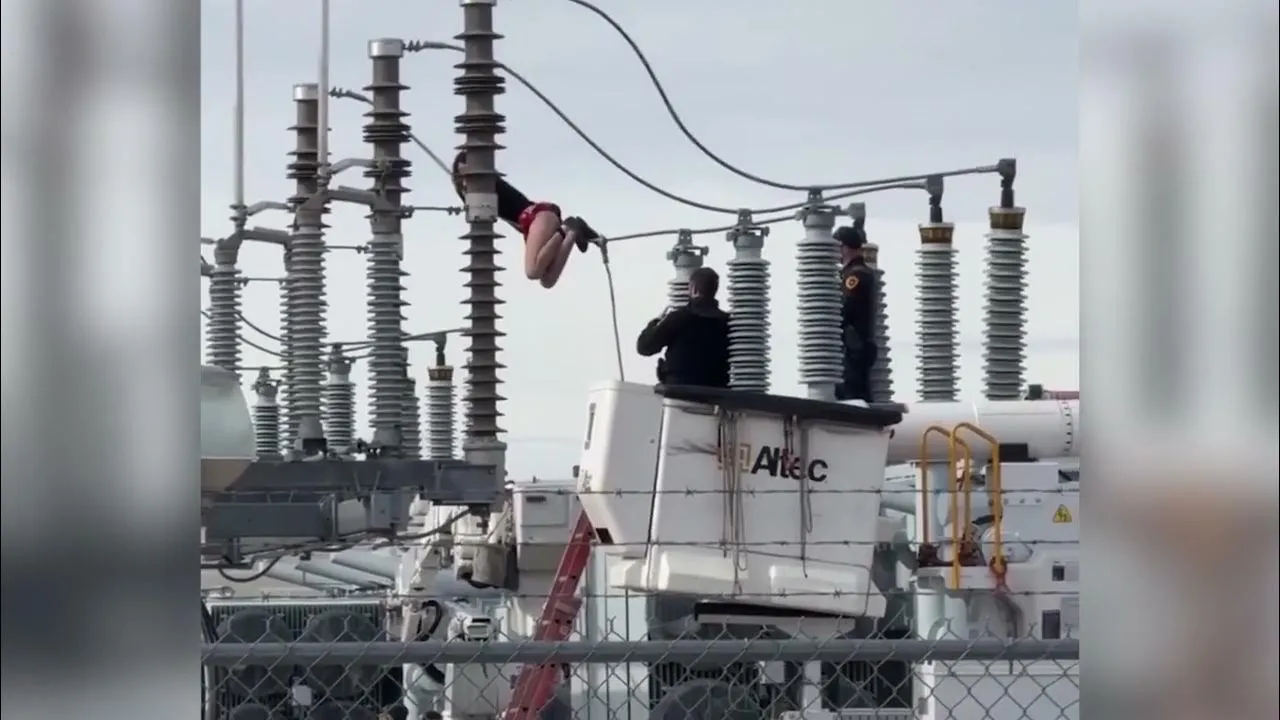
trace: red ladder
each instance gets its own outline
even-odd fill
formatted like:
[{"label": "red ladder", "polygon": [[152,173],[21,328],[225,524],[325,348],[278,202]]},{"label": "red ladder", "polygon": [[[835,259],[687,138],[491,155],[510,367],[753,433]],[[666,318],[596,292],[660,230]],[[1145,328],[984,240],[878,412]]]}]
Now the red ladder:
[{"label": "red ladder", "polygon": [[[589,560],[594,533],[594,528],[584,512],[579,511],[570,539],[559,562],[554,580],[534,631],[533,640],[539,642],[562,642],[568,640],[581,604],[576,592]],[[503,720],[538,720],[540,712],[552,698],[562,670],[558,664],[524,665],[517,676],[510,704],[502,716]]]}]

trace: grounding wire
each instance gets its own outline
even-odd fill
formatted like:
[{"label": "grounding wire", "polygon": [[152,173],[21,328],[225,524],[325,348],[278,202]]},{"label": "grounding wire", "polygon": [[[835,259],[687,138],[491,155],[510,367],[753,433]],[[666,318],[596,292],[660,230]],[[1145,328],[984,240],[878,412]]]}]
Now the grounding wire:
[{"label": "grounding wire", "polygon": [[[586,0],[567,0],[595,14],[612,27],[630,47],[640,62],[659,96],[669,116],[683,135],[700,151],[719,166],[745,179],[777,189],[801,191],[818,190],[836,190],[925,179],[935,173],[907,176],[870,181],[863,181],[835,184],[797,185],[773,181],[742,170],[721,158],[702,143],[688,128],[667,94],[665,88],[646,56],[637,43],[623,27],[606,12]],[[955,176],[996,172],[996,166],[979,166],[946,173],[942,175]]]}]

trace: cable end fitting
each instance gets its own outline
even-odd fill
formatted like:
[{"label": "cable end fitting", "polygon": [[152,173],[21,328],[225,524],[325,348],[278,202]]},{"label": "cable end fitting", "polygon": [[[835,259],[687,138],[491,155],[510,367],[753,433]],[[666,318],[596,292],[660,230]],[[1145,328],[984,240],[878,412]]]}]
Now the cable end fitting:
[{"label": "cable end fitting", "polygon": [[997,171],[1001,178],[1001,198],[1000,207],[1008,209],[1015,207],[1015,200],[1014,183],[1017,173],[1017,160],[1012,158],[1006,158],[998,161],[997,166]]},{"label": "cable end fitting", "polygon": [[929,195],[930,223],[939,223],[943,222],[942,200],[944,192],[945,181],[943,175],[931,175],[926,179],[925,184],[926,190]]}]

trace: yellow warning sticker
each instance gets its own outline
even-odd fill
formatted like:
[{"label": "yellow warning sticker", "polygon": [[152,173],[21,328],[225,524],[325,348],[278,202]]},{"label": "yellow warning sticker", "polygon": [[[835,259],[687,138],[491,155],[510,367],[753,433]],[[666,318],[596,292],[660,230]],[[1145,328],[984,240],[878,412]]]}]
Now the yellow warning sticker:
[{"label": "yellow warning sticker", "polygon": [[1064,505],[1059,505],[1054,514],[1052,520],[1053,524],[1069,524],[1073,522],[1073,517],[1069,509]]}]

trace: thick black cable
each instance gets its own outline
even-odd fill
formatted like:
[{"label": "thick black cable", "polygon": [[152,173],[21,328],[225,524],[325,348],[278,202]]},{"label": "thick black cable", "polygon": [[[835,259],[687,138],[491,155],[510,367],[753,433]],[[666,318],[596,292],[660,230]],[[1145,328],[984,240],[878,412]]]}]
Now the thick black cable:
[{"label": "thick black cable", "polygon": [[[632,233],[608,238],[609,244],[626,240],[644,239],[675,235],[684,231],[694,236],[727,232],[739,226],[735,223],[695,229],[681,228],[670,228]],[[827,200],[833,201],[890,190],[926,190],[924,182],[902,182],[880,186],[848,190],[831,195]],[[753,224],[759,226],[772,225],[797,219],[794,213],[753,220]]]},{"label": "thick black cable", "polygon": [[277,556],[268,561],[266,565],[259,570],[251,573],[250,575],[239,577],[231,575],[223,568],[217,568],[218,574],[223,578],[234,583],[249,583],[260,579],[265,576],[274,569],[283,556]]},{"label": "thick black cable", "polygon": [[[655,193],[684,205],[717,213],[737,215],[744,210],[757,214],[768,214],[798,210],[812,203],[810,199],[771,207],[733,209],[701,203],[670,192],[639,176],[607,152],[532,82],[503,62],[494,64],[520,83],[540,100],[600,156],[629,178]],[[837,189],[859,190],[893,189],[934,176],[947,177],[969,174],[995,172],[995,166],[950,171],[829,186],[791,186],[783,189],[812,190]],[[432,49],[465,53],[461,46],[435,41],[411,41],[406,44],[406,50],[413,51]],[[451,171],[427,145],[410,132],[410,139],[421,149],[430,156],[446,175],[451,175]],[[354,99],[370,105],[371,100],[359,93],[342,88],[335,88],[329,93],[335,97]],[[833,195],[825,200],[835,200],[861,193],[852,192]]]},{"label": "thick black cable", "polygon": [[[242,335],[237,335],[237,339],[242,343],[252,348],[271,356],[278,358],[283,358],[284,354],[278,351],[268,349],[249,340]],[[207,320],[212,318],[208,311],[202,309],[200,312]]]},{"label": "thick black cable", "polygon": [[[700,151],[719,166],[740,177],[760,184],[779,189],[800,191],[845,189],[918,180],[940,173],[931,173],[876,180],[834,184],[796,185],[769,180],[736,167],[716,154],[698,139],[686,125],[667,94],[664,86],[646,56],[637,43],[623,27],[606,12],[587,0],[567,0],[595,14],[612,27],[630,47],[642,65],[669,116],[684,136]],[[941,173],[946,176],[954,176],[995,172],[995,166],[984,166]]]},{"label": "thick black cable", "polygon": [[[615,158],[599,144],[530,81],[504,63],[499,62],[495,65],[505,72],[531,92],[599,155],[616,169],[634,181],[655,193],[681,204],[710,212],[733,215],[738,213],[737,209],[717,206],[690,199],[667,190],[647,180],[634,172]],[[428,49],[443,49],[462,53],[466,52],[462,47],[446,43],[430,41],[414,41],[406,44],[406,49],[413,51]]]},{"label": "thick black cable", "polygon": [[284,344],[284,339],[280,336],[275,335],[263,329],[244,316],[243,313],[237,313],[237,318],[249,328],[270,340]]}]

